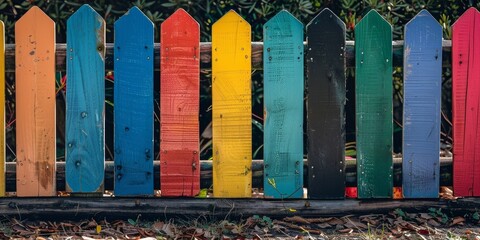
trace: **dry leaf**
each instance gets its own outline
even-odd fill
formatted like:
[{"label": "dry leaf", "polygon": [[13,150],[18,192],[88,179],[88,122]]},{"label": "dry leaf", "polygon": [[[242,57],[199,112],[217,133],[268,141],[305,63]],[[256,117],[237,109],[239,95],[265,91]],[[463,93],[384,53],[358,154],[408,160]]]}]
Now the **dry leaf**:
[{"label": "dry leaf", "polygon": [[429,219],[431,220],[428,220],[427,224],[434,227],[438,227],[442,225],[433,219]]},{"label": "dry leaf", "polygon": [[430,235],[430,231],[427,229],[421,229],[417,230],[417,234],[418,233],[422,235]]},{"label": "dry leaf", "polygon": [[321,223],[317,225],[319,226],[319,227],[323,229],[326,228],[331,228],[332,226],[330,224],[326,223]]},{"label": "dry leaf", "polygon": [[350,228],[346,228],[346,229],[337,230],[337,232],[342,233],[352,233],[353,231],[354,230]]},{"label": "dry leaf", "polygon": [[420,213],[420,216],[421,218],[429,220],[429,219],[433,218],[430,214],[426,213]]},{"label": "dry leaf", "polygon": [[329,221],[333,219],[333,217],[329,217],[325,218],[308,218],[307,220],[311,223],[324,223]]},{"label": "dry leaf", "polygon": [[453,190],[449,189],[451,188],[445,186],[441,186],[441,193],[453,195]]},{"label": "dry leaf", "polygon": [[89,228],[96,228],[97,224],[98,225],[96,221],[94,220],[93,220],[89,222],[86,227]]},{"label": "dry leaf", "polygon": [[284,220],[285,221],[299,223],[306,224],[310,224],[310,222],[306,219],[302,217],[298,216],[294,216],[292,217],[285,217]]},{"label": "dry leaf", "polygon": [[164,223],[161,221],[156,221],[152,226],[154,229],[158,231],[163,229]]},{"label": "dry leaf", "polygon": [[367,225],[360,222],[354,221],[349,220],[349,221],[346,222],[345,225],[347,228],[352,228],[367,229],[368,227]]},{"label": "dry leaf", "polygon": [[337,218],[332,218],[334,219],[329,220],[327,223],[331,225],[343,225],[344,223],[344,221]]},{"label": "dry leaf", "polygon": [[459,225],[463,225],[465,221],[465,218],[464,218],[460,216],[456,216],[458,217],[454,217],[452,220],[452,223],[449,225],[450,227],[458,224]]}]

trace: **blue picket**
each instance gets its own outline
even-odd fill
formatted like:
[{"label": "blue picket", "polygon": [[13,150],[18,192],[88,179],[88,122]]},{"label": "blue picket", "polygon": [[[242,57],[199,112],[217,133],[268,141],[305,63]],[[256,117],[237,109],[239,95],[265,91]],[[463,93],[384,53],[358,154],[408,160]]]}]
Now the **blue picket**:
[{"label": "blue picket", "polygon": [[84,5],[67,20],[67,72],[66,131],[66,178],[67,190],[74,192],[103,192],[104,168],[104,87],[105,65],[104,61],[105,35],[105,23],[101,16],[88,5]]},{"label": "blue picket", "polygon": [[153,195],[153,170],[153,106],[154,40],[154,25],[137,7],[133,7],[123,16],[116,21],[114,25],[115,40],[114,51],[114,69],[115,77],[114,92],[115,152],[115,177],[114,194],[118,196],[133,195]]},{"label": "blue picket", "polygon": [[427,10],[423,10],[405,26],[404,63],[404,101],[403,124],[403,194],[405,198],[436,198],[439,194],[439,183],[440,167],[439,163],[441,107],[442,53],[442,27],[430,14]]},{"label": "blue picket", "polygon": [[264,106],[265,115],[264,144],[264,169],[265,173],[264,182],[265,196],[277,198],[301,198],[303,194],[303,109],[304,87],[304,75],[303,66],[304,62],[303,51],[303,24],[286,11],[282,10],[264,25]]}]

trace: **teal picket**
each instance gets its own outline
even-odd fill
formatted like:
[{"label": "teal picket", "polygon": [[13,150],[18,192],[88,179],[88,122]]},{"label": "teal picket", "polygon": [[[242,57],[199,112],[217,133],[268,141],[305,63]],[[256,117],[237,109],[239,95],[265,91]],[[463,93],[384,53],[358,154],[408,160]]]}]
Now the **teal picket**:
[{"label": "teal picket", "polygon": [[264,182],[265,196],[277,198],[301,198],[303,194],[303,109],[304,87],[304,73],[303,68],[304,62],[303,49],[303,24],[284,9],[276,15],[264,25],[264,116],[265,120],[264,139],[264,169],[265,173]]},{"label": "teal picket", "polygon": [[66,135],[66,183],[68,191],[84,193],[93,192],[103,192],[104,168],[104,88],[105,65],[104,61],[105,37],[105,23],[101,16],[92,8],[88,5],[84,5],[67,20],[67,68]]}]

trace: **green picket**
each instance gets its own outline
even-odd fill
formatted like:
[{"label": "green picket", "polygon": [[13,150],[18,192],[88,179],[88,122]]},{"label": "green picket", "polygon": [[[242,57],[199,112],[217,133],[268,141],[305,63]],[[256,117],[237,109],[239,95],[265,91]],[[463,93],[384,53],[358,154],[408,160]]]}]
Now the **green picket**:
[{"label": "green picket", "polygon": [[392,80],[392,26],[373,9],[355,26],[356,82],[356,131],[357,153],[358,198],[391,198],[393,185],[392,176]]}]

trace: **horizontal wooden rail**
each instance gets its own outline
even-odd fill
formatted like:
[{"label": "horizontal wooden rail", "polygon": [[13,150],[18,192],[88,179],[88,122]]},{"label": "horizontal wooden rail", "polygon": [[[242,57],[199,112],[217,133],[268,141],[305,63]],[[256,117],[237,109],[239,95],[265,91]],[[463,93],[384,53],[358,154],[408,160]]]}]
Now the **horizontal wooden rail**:
[{"label": "horizontal wooden rail", "polygon": [[[252,69],[258,70],[263,68],[263,42],[252,42]],[[202,42],[200,45],[200,49],[201,69],[211,69],[211,42]],[[56,71],[65,71],[66,67],[66,44],[56,44]],[[403,40],[392,42],[393,50],[393,67],[403,67]],[[6,44],[6,55],[5,68],[7,72],[15,72],[15,44]],[[351,68],[355,67],[355,41],[346,41],[346,65]],[[451,66],[451,40],[443,40],[443,66],[447,67]],[[113,52],[113,43],[107,43],[106,45],[105,66],[108,71],[113,70],[114,61]],[[159,71],[160,61],[160,43],[155,43],[155,61],[154,66],[156,71]],[[306,47],[306,42],[303,43]]]},{"label": "horizontal wooden rail", "polygon": [[[154,198],[106,198],[45,197],[43,198],[0,198],[0,211],[4,217],[15,217],[19,219],[63,219],[94,218],[99,219],[120,217],[124,219],[130,218],[135,219],[139,216],[143,219],[153,219],[179,217],[185,218],[198,217],[215,217],[221,219],[232,217],[246,217],[254,215],[265,216],[275,218],[298,215],[304,217],[311,217],[344,216],[348,214],[366,214],[385,213],[399,208],[408,213],[423,211],[427,212],[429,208],[442,209],[455,214],[473,213],[480,208],[480,198],[468,198],[449,201],[441,199],[429,200],[413,200],[403,201],[381,200],[358,200],[348,199],[343,201],[333,200],[266,200],[260,201],[256,199],[230,199]],[[289,209],[297,210],[293,212]]]},{"label": "horizontal wooden rail", "polygon": [[[440,185],[445,186],[452,186],[452,177],[451,173],[452,169],[452,158],[446,157],[442,157],[440,160],[441,171],[440,172]],[[263,160],[252,160],[252,184],[254,188],[263,188]],[[212,161],[206,160],[201,160],[201,188],[209,188],[212,184]],[[16,192],[16,166],[15,162],[6,163],[6,192]],[[356,160],[346,160],[346,187],[356,186],[357,182],[356,171]],[[105,164],[105,190],[113,190],[114,182],[114,165],[112,161],[107,161]],[[65,162],[57,162],[56,186],[58,191],[65,191]],[[401,186],[402,172],[401,173],[402,162],[402,158],[394,158],[394,186]],[[154,189],[160,189],[160,161],[154,161]],[[308,162],[304,159],[304,187],[308,187]]]}]

